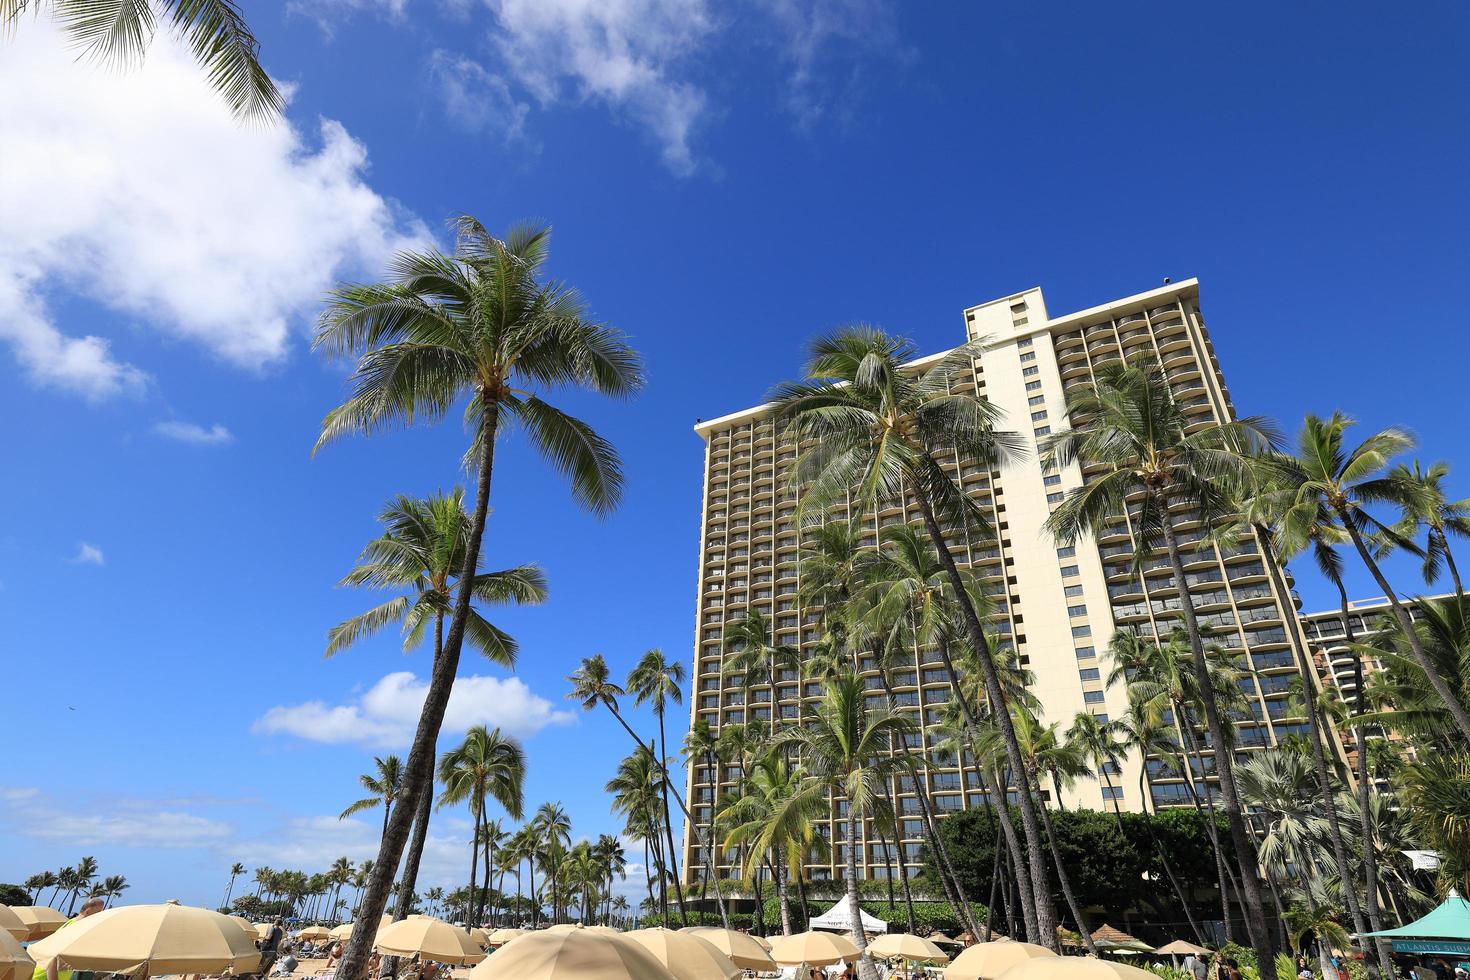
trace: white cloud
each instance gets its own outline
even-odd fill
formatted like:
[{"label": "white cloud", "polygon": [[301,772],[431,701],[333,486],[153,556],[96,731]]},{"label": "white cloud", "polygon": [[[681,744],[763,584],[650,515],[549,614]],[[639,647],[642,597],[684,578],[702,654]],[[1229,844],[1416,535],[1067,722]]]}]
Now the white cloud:
[{"label": "white cloud", "polygon": [[505,79],[488,71],[475,60],[437,49],[430,58],[429,70],[448,117],[469,131],[496,131],[505,143],[529,143],[525,125],[530,106],[516,99]]},{"label": "white cloud", "polygon": [[215,844],[228,839],[232,832],[229,824],[177,810],[136,808],[122,813],[111,807],[79,807],[75,805],[60,807],[34,789],[0,791],[0,803],[6,805],[2,815],[16,835],[79,847],[105,846],[189,848]]},{"label": "white cloud", "polygon": [[230,430],[222,424],[216,423],[209,428],[193,423],[174,420],[157,422],[152,428],[155,433],[165,438],[193,445],[210,446],[227,444],[233,441],[234,437]]},{"label": "white cloud", "polygon": [[799,127],[807,128],[832,115],[844,116],[850,113],[865,80],[863,66],[874,54],[885,54],[905,61],[909,53],[899,40],[892,7],[883,0],[759,0],[773,22],[776,46],[789,70],[783,101]]},{"label": "white cloud", "polygon": [[135,328],[128,337],[155,332],[194,343],[230,363],[253,369],[281,360],[291,347],[291,335],[341,274],[375,274],[394,249],[429,236],[366,183],[367,151],[337,122],[322,118],[307,136],[288,124],[253,126],[238,123],[177,39],[160,31],[142,68],[121,72],[79,59],[47,18],[30,18],[19,27],[0,62],[0,272],[0,333],[32,382],[98,399],[145,389],[149,375],[117,354],[118,336],[106,336],[94,320],[76,337],[59,322],[46,297],[55,292],[78,293]]},{"label": "white cloud", "polygon": [[[382,748],[402,747],[410,744],[429,685],[407,671],[387,674],[354,701],[332,706],[321,700],[271,708],[253,724],[252,731],[259,734],[286,734],[329,744],[355,743]],[[473,675],[457,677],[445,714],[444,728],[458,732],[475,725],[497,726],[507,734],[524,738],[550,725],[569,724],[576,717],[570,712],[554,709],[550,702],[531,691],[520,679]]]},{"label": "white cloud", "polygon": [[498,52],[511,74],[545,106],[558,101],[569,83],[578,99],[606,103],[649,131],[659,146],[665,165],[676,174],[687,175],[697,168],[690,136],[708,106],[704,90],[680,76],[715,28],[706,0],[486,0],[501,30],[495,37]]},{"label": "white cloud", "polygon": [[86,542],[81,542],[76,555],[71,559],[72,563],[81,564],[89,564],[100,566],[105,564],[104,552],[98,547]]}]

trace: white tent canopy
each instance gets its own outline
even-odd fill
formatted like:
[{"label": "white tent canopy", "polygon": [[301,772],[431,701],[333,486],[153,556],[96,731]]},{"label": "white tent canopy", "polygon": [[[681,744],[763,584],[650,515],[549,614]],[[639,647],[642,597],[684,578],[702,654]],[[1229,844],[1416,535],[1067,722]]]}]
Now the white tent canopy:
[{"label": "white tent canopy", "polygon": [[[852,933],[853,929],[849,911],[849,904],[845,899],[838,902],[823,914],[810,920],[808,928]],[[859,909],[862,926],[866,935],[883,934],[887,932],[888,924]]]}]

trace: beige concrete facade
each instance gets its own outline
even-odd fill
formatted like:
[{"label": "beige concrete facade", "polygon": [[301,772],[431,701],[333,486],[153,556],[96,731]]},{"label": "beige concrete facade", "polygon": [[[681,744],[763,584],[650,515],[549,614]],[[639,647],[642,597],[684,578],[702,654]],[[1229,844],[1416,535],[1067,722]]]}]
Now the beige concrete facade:
[{"label": "beige concrete facade", "polygon": [[[1162,633],[1179,624],[1179,603],[1165,559],[1154,560],[1141,581],[1128,572],[1132,541],[1126,522],[1072,548],[1058,548],[1040,528],[1066,491],[1081,484],[1085,474],[1075,465],[1059,472],[1044,471],[1035,454],[1036,440],[1066,425],[1065,396],[1110,360],[1150,350],[1159,359],[1182,405],[1201,426],[1236,415],[1199,309],[1198,282],[1190,279],[1052,320],[1040,289],[1031,289],[969,308],[958,341],[988,338],[991,344],[963,385],[1004,409],[1005,426],[1030,442],[1029,458],[995,471],[950,460],[951,474],[990,515],[999,540],[961,545],[956,559],[977,570],[998,604],[993,626],[1034,676],[1044,720],[1068,726],[1079,711],[1122,718],[1127,702],[1121,685],[1105,689],[1108,666],[1102,655],[1117,626]],[[758,688],[747,705],[744,684],[721,673],[723,624],[756,609],[775,622],[778,642],[810,646],[818,637],[818,611],[800,608],[800,530],[793,519],[797,500],[787,478],[802,448],[779,438],[763,406],[698,424],[706,448],[691,716],[719,726],[756,719],[794,724],[801,698],[814,699],[821,689],[805,677],[782,677],[774,690]],[[1276,595],[1250,536],[1222,552],[1210,545],[1185,557],[1199,618],[1217,632],[1212,641],[1247,654],[1259,677],[1243,679],[1256,721],[1240,725],[1243,749],[1273,744],[1284,732],[1305,730],[1285,709],[1292,659],[1287,630],[1299,629],[1293,597]],[[915,650],[915,664],[892,676],[899,707],[928,727],[950,692],[938,655]],[[1148,806],[1188,804],[1184,781],[1161,772],[1157,763],[1133,757],[1111,776],[1112,790],[1123,809],[1141,810],[1140,777],[1147,767]],[[929,769],[928,797],[940,814],[983,802],[977,774],[967,759],[965,766]],[[690,796],[697,824],[711,819],[716,781],[729,789],[738,773],[695,767],[690,771]],[[915,871],[923,834],[911,786],[901,786],[897,800],[903,819],[901,853]],[[1066,792],[1067,806],[1112,807],[1101,781],[1088,778]],[[840,875],[844,828],[839,819],[821,827],[833,844],[831,861],[808,867],[815,878]],[[867,877],[889,873],[878,836],[866,827],[858,862]],[[898,521],[919,522],[918,514],[896,500],[870,519],[866,543],[876,547],[876,526]],[[685,855],[688,878],[698,878],[705,859],[688,832]],[[876,671],[864,672],[875,699],[883,695]],[[1185,516],[1180,539],[1200,537]],[[716,852],[725,874],[732,873],[731,857]]]}]

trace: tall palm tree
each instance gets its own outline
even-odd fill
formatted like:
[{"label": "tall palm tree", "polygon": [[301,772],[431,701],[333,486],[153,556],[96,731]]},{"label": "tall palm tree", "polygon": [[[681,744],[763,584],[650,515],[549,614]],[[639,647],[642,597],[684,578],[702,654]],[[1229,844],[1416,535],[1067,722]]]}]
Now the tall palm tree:
[{"label": "tall palm tree", "polygon": [[[451,492],[418,499],[399,494],[378,516],[384,533],[366,546],[357,564],[339,585],[397,590],[403,593],[341,623],[329,632],[328,657],[393,623],[400,623],[406,652],[421,644],[432,623],[433,653],[436,661],[443,651],[445,617],[450,614],[459,574],[463,571],[472,522],[463,506],[463,488],[457,487]],[[530,564],[500,571],[476,573],[473,589],[474,601],[483,604],[540,604],[548,594],[542,569]],[[431,813],[433,769],[424,772],[425,784],[416,795],[414,824],[398,888],[395,917],[404,917],[416,882]],[[513,670],[519,644],[472,608],[467,617],[464,641],[492,662]]]},{"label": "tall palm tree", "polygon": [[[719,744],[717,735],[705,718],[698,718],[692,723],[683,743],[682,749],[688,765],[691,769],[701,764],[710,772],[713,786],[718,787]],[[714,847],[703,848],[706,880],[712,881],[718,877],[718,865]]]},{"label": "tall palm tree", "polygon": [[227,888],[222,905],[225,909],[229,907],[234,883],[237,877],[245,873],[247,869],[244,864],[237,862],[231,865],[229,880]]},{"label": "tall palm tree", "polygon": [[869,711],[862,679],[850,673],[827,682],[825,696],[810,727],[787,728],[778,733],[772,744],[778,747],[788,742],[800,748],[811,782],[835,797],[845,797],[848,806],[844,872],[848,907],[854,941],[860,953],[859,973],[862,980],[875,980],[876,972],[867,951],[867,938],[862,925],[857,880],[856,849],[860,844],[859,829],[864,818],[871,818],[887,805],[881,793],[882,784],[895,772],[908,767],[908,760],[890,754],[890,738],[901,739],[917,731],[913,722],[889,705]]},{"label": "tall palm tree", "polygon": [[793,934],[789,895],[789,880],[800,876],[809,851],[823,851],[826,839],[816,834],[815,821],[829,805],[829,785],[819,780],[807,780],[801,767],[791,768],[779,753],[772,752],[757,762],[747,782],[749,790],[732,801],[719,818],[731,828],[724,839],[727,848],[748,844],[744,872],[747,877],[758,877],[763,859],[769,854],[777,891],[783,935]]},{"label": "tall palm tree", "polygon": [[551,870],[549,882],[553,922],[558,921],[562,896],[557,872],[559,868],[559,853],[570,845],[571,824],[569,816],[560,801],[542,803],[532,820],[541,841],[541,854],[551,859],[542,866]]},{"label": "tall palm tree", "polygon": [[[648,752],[661,771],[663,781],[686,820],[693,826],[693,816],[668,771],[668,759],[654,751],[628,724],[621,713],[618,698],[627,692],[610,680],[610,672],[601,654],[583,659],[578,669],[566,678],[573,684],[566,698],[578,701],[584,710],[592,710],[599,706],[605,707],[636,745]],[[729,921],[718,875],[714,879],[717,903],[723,924],[728,928]],[[712,834],[706,825],[701,846],[713,848]]]},{"label": "tall palm tree", "polygon": [[[651,703],[659,723],[659,737],[665,756],[669,753],[665,721],[666,703],[683,704],[683,686],[686,674],[683,662],[666,659],[660,649],[655,648],[646,652],[629,674],[626,683],[627,692],[634,696],[636,705]],[[668,849],[668,865],[674,881],[676,900],[683,925],[688,923],[677,858],[677,852],[672,833],[672,822],[668,799],[669,778],[660,780],[664,814],[664,827]]]},{"label": "tall palm tree", "polygon": [[[337,356],[357,355],[352,397],[325,417],[318,446],[352,432],[369,434],[400,424],[440,420],[463,397],[473,434],[468,458],[478,477],[464,564],[442,653],[435,661],[406,767],[413,804],[435,762],[435,743],[453,686],[465,637],[491,492],[495,446],[502,423],[524,430],[534,448],[570,481],[575,501],[600,515],[611,512],[621,498],[623,479],[616,450],[585,423],[548,404],[533,389],[581,388],[612,396],[629,396],[643,385],[639,358],[619,332],[589,319],[578,295],[564,284],[539,280],[548,255],[549,229],[515,228],[502,240],[492,237],[477,220],[465,215],[458,220],[455,254],[404,252],[397,257],[388,283],[344,285],[333,292],[319,326],[314,346]],[[375,872],[363,897],[362,927],[350,936],[339,968],[346,977],[357,978],[365,966],[411,824],[412,813],[401,808],[376,856]]]},{"label": "tall palm tree", "polygon": [[274,122],[283,112],[286,99],[259,61],[259,44],[234,0],[19,0],[0,0],[0,35],[8,34],[26,12],[50,11],[86,57],[128,67],[141,64],[156,31],[158,18],[165,20],[171,33],[182,38],[218,93],[224,98],[237,118],[257,122]]},{"label": "tall palm tree", "polygon": [[613,796],[612,812],[623,817],[625,834],[644,843],[644,861],[650,898],[654,897],[652,872],[656,867],[659,879],[660,910],[666,911],[667,901],[662,899],[666,879],[660,847],[659,824],[662,818],[658,786],[662,781],[656,762],[646,748],[640,746],[629,756],[621,760],[612,779],[607,782],[604,789]]},{"label": "tall palm tree", "polygon": [[359,784],[372,795],[352,803],[339,816],[340,821],[359,812],[383,806],[383,834],[387,833],[391,812],[404,787],[404,776],[402,762],[395,754],[384,757],[374,757],[375,774],[366,773],[359,776]]},{"label": "tall palm tree", "polygon": [[1411,618],[1370,550],[1370,535],[1393,535],[1393,531],[1368,513],[1366,506],[1379,503],[1405,505],[1413,512],[1422,512],[1421,489],[1385,472],[1392,458],[1414,448],[1414,438],[1400,429],[1387,428],[1372,434],[1350,449],[1346,443],[1346,432],[1355,422],[1339,412],[1327,419],[1306,415],[1296,451],[1281,478],[1287,485],[1292,499],[1282,508],[1281,531],[1284,552],[1300,547],[1320,525],[1320,514],[1324,508],[1333,514],[1386,599],[1409,645],[1413,657],[1461,734],[1470,739],[1470,712],[1431,662],[1411,625]]},{"label": "tall palm tree", "polygon": [[102,897],[105,901],[105,907],[109,907],[113,901],[121,897],[121,893],[131,886],[123,875],[112,875],[105,877],[96,890],[97,897]]},{"label": "tall palm tree", "polygon": [[493,849],[498,843],[489,833],[488,805],[493,799],[514,819],[522,819],[524,809],[523,798],[526,764],[524,749],[515,739],[502,735],[499,728],[488,730],[481,724],[468,730],[462,743],[441,758],[438,777],[444,786],[439,805],[453,805],[468,802],[474,826],[469,884],[472,904],[472,916],[466,921],[469,926],[478,926],[483,915],[483,894],[476,892],[475,885],[480,843],[484,841],[487,851],[485,891],[489,890],[489,864],[493,862]]},{"label": "tall palm tree", "polygon": [[96,859],[90,856],[84,856],[74,869],[66,869],[72,871],[71,881],[68,892],[69,898],[67,912],[68,917],[73,914],[76,899],[89,888],[98,874],[98,865]]},{"label": "tall palm tree", "polygon": [[[1204,640],[1187,580],[1176,523],[1197,518],[1212,530],[1230,511],[1227,487],[1248,485],[1252,458],[1271,447],[1275,433],[1265,420],[1257,418],[1219,422],[1189,433],[1190,420],[1180,408],[1156,359],[1146,356],[1097,368],[1094,384],[1068,394],[1069,427],[1046,436],[1041,447],[1044,465],[1060,470],[1076,462],[1106,470],[1068,493],[1043,525],[1057,543],[1070,546],[1091,532],[1099,532],[1125,514],[1132,518],[1137,568],[1142,568],[1147,556],[1162,544],[1169,560],[1190,647],[1201,705],[1212,745],[1217,781],[1240,870],[1247,930],[1260,963],[1262,980],[1276,980],[1274,957],[1251,840],[1235,783],[1224,718],[1210,678]],[[1188,516],[1175,513],[1178,508],[1188,509]]]},{"label": "tall palm tree", "polygon": [[[800,508],[804,513],[823,513],[851,498],[859,509],[876,512],[881,502],[912,494],[953,591],[970,644],[977,651],[987,694],[1000,723],[1012,771],[1021,772],[1020,752],[982,622],[951,551],[945,527],[960,527],[973,536],[989,534],[989,525],[979,506],[964,493],[939,460],[964,459],[994,466],[1020,452],[1020,438],[995,428],[1000,410],[982,397],[954,392],[954,383],[973,373],[973,362],[987,346],[986,340],[964,345],[921,369],[905,368],[917,353],[912,343],[869,326],[852,326],[815,340],[804,380],[785,383],[774,391],[775,419],[793,426],[799,442],[811,441],[813,448],[800,456],[794,473],[802,493]],[[1055,922],[1040,829],[1032,796],[1022,786],[1016,796],[1024,831],[1037,923],[1035,941],[1056,947]],[[978,738],[977,720],[966,706],[966,721]]]},{"label": "tall palm tree", "polygon": [[45,888],[57,886],[57,873],[48,870],[31,876],[27,878],[24,886],[30,894],[30,902],[34,905],[39,903],[41,893]]},{"label": "tall palm tree", "polygon": [[1402,516],[1393,528],[1396,539],[1413,539],[1422,529],[1426,536],[1423,571],[1426,584],[1438,580],[1441,563],[1447,568],[1455,587],[1455,594],[1461,597],[1465,594],[1459,571],[1450,546],[1449,536],[1470,537],[1470,499],[1450,501],[1443,485],[1451,470],[1448,463],[1439,460],[1425,469],[1417,459],[1411,464],[1398,464],[1387,473],[1389,481],[1406,489],[1397,502]]}]

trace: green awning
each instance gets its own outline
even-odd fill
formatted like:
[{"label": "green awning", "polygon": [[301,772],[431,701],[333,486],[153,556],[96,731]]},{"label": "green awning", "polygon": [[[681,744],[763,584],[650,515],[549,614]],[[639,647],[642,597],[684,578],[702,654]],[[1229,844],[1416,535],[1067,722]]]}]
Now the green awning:
[{"label": "green awning", "polygon": [[1397,938],[1452,939],[1470,941],[1470,903],[1452,889],[1448,898],[1438,907],[1423,917],[1411,923],[1397,928],[1362,934],[1367,936]]}]

